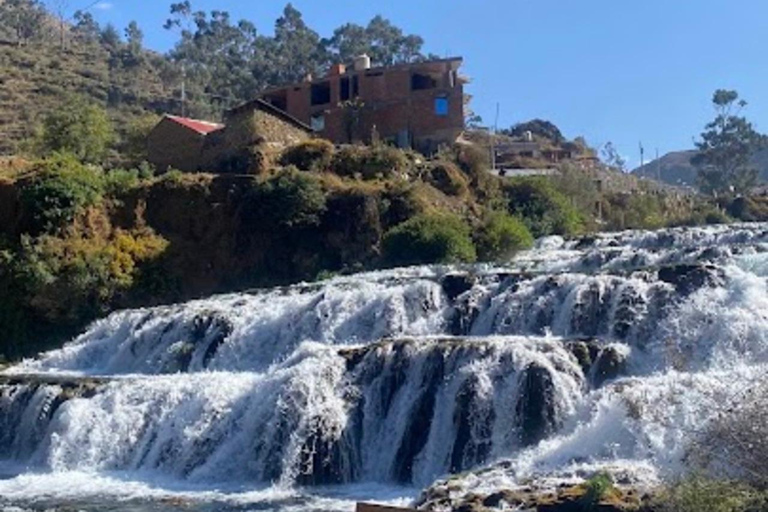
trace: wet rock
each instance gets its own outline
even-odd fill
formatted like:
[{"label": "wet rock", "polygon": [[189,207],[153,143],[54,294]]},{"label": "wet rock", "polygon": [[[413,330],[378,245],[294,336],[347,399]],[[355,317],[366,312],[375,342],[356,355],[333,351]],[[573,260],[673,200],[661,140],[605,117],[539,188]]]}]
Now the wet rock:
[{"label": "wet rock", "polygon": [[555,488],[534,485],[529,487],[514,489],[503,489],[487,494],[468,493],[464,494],[446,492],[444,488],[429,489],[423,493],[417,503],[419,510],[430,511],[439,511],[446,510],[474,512],[489,512],[501,510],[516,510],[532,512],[580,512],[589,511],[612,512],[653,512],[650,496],[639,492],[635,488],[622,486],[609,488],[603,496],[594,501],[589,495],[588,484],[570,485],[565,484]]},{"label": "wet rock", "polygon": [[210,339],[203,357],[203,366],[207,367],[219,348],[233,332],[234,327],[230,320],[217,313],[212,313],[208,315],[202,315],[195,317],[193,321],[192,338],[196,344],[206,339]]},{"label": "wet rock", "polygon": [[687,296],[704,287],[710,287],[719,285],[723,283],[723,275],[721,270],[712,265],[692,265],[682,264],[673,266],[661,268],[658,273],[659,279],[674,286],[681,295]]},{"label": "wet rock", "polygon": [[584,250],[593,247],[597,241],[597,237],[593,236],[587,236],[582,238],[576,243],[575,248],[577,250]]},{"label": "wet rock", "polygon": [[459,296],[468,291],[477,283],[477,277],[467,274],[450,274],[442,277],[441,284],[443,290],[451,302],[455,301]]},{"label": "wet rock", "polygon": [[592,366],[594,361],[600,352],[599,343],[597,340],[586,340],[570,341],[566,343],[566,347],[573,355],[576,359],[584,374],[584,375],[588,375],[591,371]]},{"label": "wet rock", "polygon": [[485,507],[492,508],[501,508],[506,505],[508,507],[518,507],[525,504],[524,498],[517,492],[509,490],[503,490],[491,494],[484,499],[482,503]]},{"label": "wet rock", "polygon": [[422,387],[423,391],[415,401],[407,420],[407,425],[395,458],[394,479],[400,483],[411,483],[413,475],[413,465],[416,458],[422,450],[427,442],[432,425],[437,391],[444,377],[444,361],[441,353],[436,352],[428,356],[426,363],[428,370],[424,376]]},{"label": "wet rock", "polygon": [[613,380],[619,377],[625,372],[627,359],[627,354],[616,347],[609,346],[602,350],[596,359],[592,371],[592,382],[595,387],[599,387],[609,380]]},{"label": "wet rock", "polygon": [[522,374],[520,380],[520,397],[516,406],[516,411],[519,423],[521,444],[525,447],[536,444],[556,431],[557,417],[554,400],[555,394],[555,388],[551,374],[547,369],[536,365],[530,365]]},{"label": "wet rock", "polygon": [[452,316],[450,322],[450,331],[453,336],[464,336],[470,334],[473,324],[479,316],[482,310],[478,297],[473,293],[468,293],[455,302]]},{"label": "wet rock", "polygon": [[462,387],[457,395],[456,407],[453,420],[456,427],[456,435],[451,455],[450,473],[458,473],[470,467],[482,464],[486,461],[492,446],[491,440],[492,428],[495,414],[492,409],[487,415],[476,415],[475,402],[478,398],[477,393],[477,387],[478,383],[476,378],[470,378],[462,384]]},{"label": "wet rock", "polygon": [[346,436],[336,439],[317,430],[305,442],[301,451],[300,469],[299,474],[296,478],[296,484],[304,486],[338,485],[350,482],[355,479],[355,468],[360,467],[349,459],[354,452],[348,445]]}]

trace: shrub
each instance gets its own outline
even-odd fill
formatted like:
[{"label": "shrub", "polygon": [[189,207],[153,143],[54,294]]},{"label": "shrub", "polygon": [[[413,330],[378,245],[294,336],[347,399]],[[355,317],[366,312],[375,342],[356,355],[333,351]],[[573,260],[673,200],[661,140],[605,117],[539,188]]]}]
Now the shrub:
[{"label": "shrub", "polygon": [[532,247],[533,238],[527,227],[519,218],[512,216],[505,212],[492,211],[486,215],[475,237],[475,241],[480,259],[484,261],[489,261],[509,258],[515,251]]},{"label": "shrub", "polygon": [[119,197],[138,185],[140,181],[139,170],[135,169],[128,170],[124,169],[114,169],[105,174],[105,193],[111,197]]},{"label": "shrub", "polygon": [[21,197],[30,225],[29,230],[31,234],[54,231],[71,222],[79,211],[100,201],[104,192],[105,182],[103,171],[99,168],[84,165],[70,154],[56,154],[43,162],[34,178],[22,185]]},{"label": "shrub", "polygon": [[429,168],[428,175],[428,181],[436,188],[447,195],[452,196],[461,196],[467,193],[468,187],[468,183],[467,179],[456,165],[450,162],[444,161],[437,161]]},{"label": "shrub", "polygon": [[600,472],[595,475],[584,483],[584,495],[579,499],[583,509],[587,511],[595,510],[598,506],[600,502],[609,497],[615,490],[613,480],[610,474],[604,472]]},{"label": "shrub", "polygon": [[491,167],[489,151],[475,144],[461,144],[454,147],[456,161],[464,173],[469,179],[470,185],[478,199],[490,208],[505,208],[505,202],[501,192],[501,180],[497,177],[488,172]]},{"label": "shrub", "polygon": [[676,226],[696,226],[705,225],[726,224],[733,221],[727,214],[715,205],[705,203],[696,205],[688,215],[681,219],[676,219],[669,225]]},{"label": "shrub", "polygon": [[338,151],[333,159],[331,167],[333,171],[341,176],[359,176],[366,179],[384,178],[404,173],[408,170],[410,163],[405,153],[395,148],[381,144],[370,147],[362,146],[347,146]]},{"label": "shrub", "polygon": [[656,497],[652,509],[659,512],[746,512],[752,510],[765,510],[766,502],[764,497],[745,485],[735,482],[706,479],[700,476],[692,476],[666,488]]},{"label": "shrub", "polygon": [[335,150],[334,145],[329,141],[322,139],[314,139],[297,144],[290,147],[283,152],[279,163],[284,166],[294,166],[303,171],[322,171],[328,169],[332,161]]},{"label": "shrub", "polygon": [[746,197],[742,196],[735,199],[727,206],[727,213],[733,217],[743,221],[768,221],[768,197],[764,196]]},{"label": "shrub", "polygon": [[384,226],[394,226],[403,222],[425,211],[426,206],[420,198],[413,184],[402,181],[395,182],[387,182],[386,187],[381,196],[380,205],[381,216]]},{"label": "shrub", "polygon": [[314,176],[299,172],[294,168],[288,168],[280,172],[269,179],[256,184],[252,197],[253,205],[257,213],[257,218],[273,226],[288,227],[305,227],[318,225],[326,208],[326,198],[319,179]]},{"label": "shrub", "polygon": [[150,113],[134,118],[127,124],[121,143],[120,152],[128,159],[128,163],[132,165],[138,165],[147,159],[148,148],[147,139],[150,133],[159,122],[161,118],[155,114]]},{"label": "shrub", "polygon": [[[140,273],[140,266],[158,258],[168,246],[167,241],[148,231],[117,232],[113,238],[88,237],[72,234],[64,238],[44,235],[36,239],[23,237],[16,252],[0,253],[0,283],[6,293],[0,295],[0,328],[5,336],[0,342],[0,353],[13,356],[30,353],[35,346],[43,341],[42,335],[61,337],[68,335],[70,327],[80,328],[84,323],[104,314],[115,304],[114,299],[131,289]],[[24,345],[17,344],[24,339]]]},{"label": "shrub", "polygon": [[584,221],[582,216],[565,196],[556,189],[548,178],[540,177],[531,178],[517,178],[504,183],[503,189],[510,213],[521,217],[535,238],[550,235],[556,235],[573,236],[582,233],[584,229]]},{"label": "shrub", "polygon": [[65,101],[59,109],[50,113],[43,121],[41,140],[41,150],[45,155],[57,152],[70,152],[83,162],[92,163],[98,163],[106,154],[114,139],[114,132],[111,124],[104,109],[79,98],[73,98]]},{"label": "shrub", "polygon": [[424,214],[415,217],[397,226],[386,233],[383,242],[383,251],[386,262],[395,265],[409,265],[429,263],[445,263],[472,262],[476,260],[476,251],[471,239],[469,227],[458,217],[447,214]]},{"label": "shrub", "polygon": [[160,175],[160,181],[165,184],[172,186],[177,186],[183,184],[184,180],[184,173],[177,169],[169,169],[169,170]]},{"label": "shrub", "polygon": [[616,230],[629,229],[658,229],[668,224],[668,216],[663,202],[664,198],[656,195],[640,194],[614,194],[605,196],[608,201],[604,210],[605,218],[608,228]]}]

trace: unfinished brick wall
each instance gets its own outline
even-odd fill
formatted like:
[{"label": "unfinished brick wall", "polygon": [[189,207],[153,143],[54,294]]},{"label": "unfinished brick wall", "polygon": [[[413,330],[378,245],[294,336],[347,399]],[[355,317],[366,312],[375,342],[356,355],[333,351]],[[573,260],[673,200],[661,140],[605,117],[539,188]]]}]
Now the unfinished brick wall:
[{"label": "unfinished brick wall", "polygon": [[[448,59],[431,62],[349,72],[266,92],[262,98],[275,104],[303,122],[313,125],[313,118],[324,120],[324,126],[317,134],[336,143],[370,142],[374,132],[382,139],[401,145],[412,145],[419,149],[434,150],[439,144],[454,142],[464,129],[464,100],[463,83],[457,74],[461,59]],[[329,88],[329,102],[312,106],[312,86]],[[413,86],[416,75],[427,77],[424,88]],[[342,95],[342,81],[348,84],[348,99]]]}]

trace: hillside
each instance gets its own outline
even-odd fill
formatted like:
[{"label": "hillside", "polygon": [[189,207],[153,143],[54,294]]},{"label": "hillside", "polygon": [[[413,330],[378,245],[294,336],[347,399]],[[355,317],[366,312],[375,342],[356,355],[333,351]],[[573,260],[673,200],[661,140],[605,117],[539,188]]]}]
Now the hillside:
[{"label": "hillside", "polygon": [[80,95],[106,108],[118,128],[125,126],[127,120],[147,112],[174,111],[179,107],[174,99],[176,78],[167,68],[167,64],[162,57],[150,52],[142,52],[138,59],[128,58],[119,47],[112,50],[98,44],[75,44],[65,50],[43,42],[20,47],[6,44],[0,45],[0,156],[17,154],[25,142],[32,138],[43,116],[55,109],[73,95]]},{"label": "hillside", "polygon": [[[695,186],[697,172],[695,168],[690,162],[691,158],[696,154],[696,150],[688,150],[668,153],[662,157],[632,171],[633,175],[655,180],[660,176],[662,182],[673,185],[684,186]],[[758,153],[753,157],[752,164],[759,170],[762,181],[768,181],[768,149]]]}]

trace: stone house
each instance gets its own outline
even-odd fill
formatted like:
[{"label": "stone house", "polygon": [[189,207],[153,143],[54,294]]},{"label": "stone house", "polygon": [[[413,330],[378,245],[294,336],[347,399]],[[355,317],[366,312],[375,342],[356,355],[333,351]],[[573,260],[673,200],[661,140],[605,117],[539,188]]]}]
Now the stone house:
[{"label": "stone house", "polygon": [[454,143],[464,130],[464,95],[463,86],[468,80],[458,72],[463,60],[457,57],[376,68],[371,68],[370,58],[361,55],[350,70],[342,65],[333,65],[328,76],[261,92],[260,98],[312,127],[317,135],[338,144],[357,142],[371,143],[375,138],[404,147],[413,147],[425,152],[434,151],[441,144]]},{"label": "stone house", "polygon": [[312,138],[312,131],[310,127],[270,104],[257,99],[227,112],[223,124],[166,115],[150,133],[148,140],[148,160],[162,171],[172,168],[187,172],[209,172],[247,174],[263,172],[287,146]]},{"label": "stone house", "polygon": [[203,147],[207,136],[212,133],[225,128],[221,124],[169,115],[165,115],[149,134],[147,142],[148,160],[161,171],[172,168],[187,172],[193,172],[201,170],[201,159]]},{"label": "stone house", "polygon": [[225,126],[220,130],[212,133],[207,137],[202,150],[202,160],[207,167],[225,173],[249,174],[262,172],[271,166],[286,147],[311,139],[314,133],[310,127],[287,113],[260,99],[257,99],[228,111],[225,115]]}]

